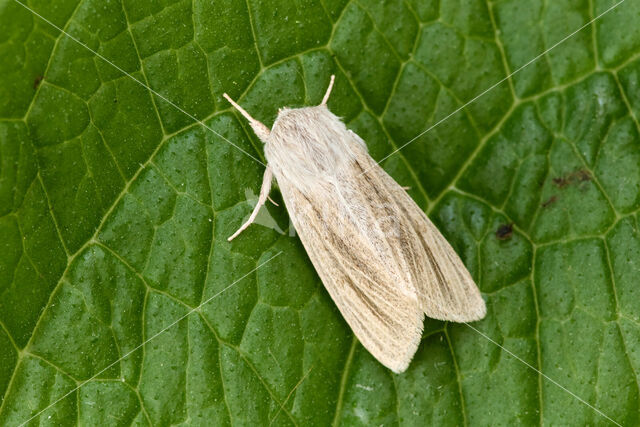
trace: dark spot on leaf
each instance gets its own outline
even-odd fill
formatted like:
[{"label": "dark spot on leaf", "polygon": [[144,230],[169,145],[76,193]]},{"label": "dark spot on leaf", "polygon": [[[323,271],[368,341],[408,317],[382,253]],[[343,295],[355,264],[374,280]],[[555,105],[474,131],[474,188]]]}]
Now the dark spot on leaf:
[{"label": "dark spot on leaf", "polygon": [[568,184],[566,178],[562,177],[557,177],[552,179],[553,182],[557,187],[562,188],[566,187]]},{"label": "dark spot on leaf", "polygon": [[44,78],[44,76],[40,75],[34,79],[33,86],[34,91],[36,89],[37,89]]},{"label": "dark spot on leaf", "polygon": [[499,226],[495,233],[497,239],[500,240],[505,240],[510,239],[513,233],[513,223],[508,223],[510,224],[503,224]]},{"label": "dark spot on leaf", "polygon": [[557,201],[557,196],[554,195],[541,204],[542,207],[545,208],[551,205]]},{"label": "dark spot on leaf", "polygon": [[559,188],[564,188],[568,186],[573,184],[577,184],[591,180],[591,176],[589,171],[584,169],[579,169],[579,170],[566,174],[562,176],[553,178],[552,180],[555,185]]}]

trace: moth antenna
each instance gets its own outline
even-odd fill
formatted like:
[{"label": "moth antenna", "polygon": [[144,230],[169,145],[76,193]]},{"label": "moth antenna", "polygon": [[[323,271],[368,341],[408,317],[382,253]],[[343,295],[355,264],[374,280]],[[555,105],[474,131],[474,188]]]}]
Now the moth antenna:
[{"label": "moth antenna", "polygon": [[254,131],[259,138],[264,141],[269,136],[270,132],[269,128],[259,121],[254,118],[245,110],[239,105],[227,94],[223,92],[223,97],[237,110],[246,118]]},{"label": "moth antenna", "polygon": [[335,78],[335,75],[331,75],[329,85],[325,94],[320,105],[326,105],[326,104],[328,101],[330,94],[332,90]]}]

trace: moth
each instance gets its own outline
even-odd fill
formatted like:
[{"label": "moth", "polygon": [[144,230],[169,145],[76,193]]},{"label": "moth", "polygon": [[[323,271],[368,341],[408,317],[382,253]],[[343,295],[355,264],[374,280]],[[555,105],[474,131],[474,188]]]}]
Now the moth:
[{"label": "moth", "polygon": [[281,108],[271,129],[252,117],[226,94],[222,95],[249,121],[254,132],[263,142],[267,165],[257,203],[248,219],[228,240],[234,239],[254,221],[260,208],[267,200],[274,177],[277,181],[294,227],[324,285],[346,321],[364,347],[382,364],[397,373],[405,372],[421,341],[424,315],[437,319],[459,322],[480,320],[486,315],[486,307],[476,284],[455,251],[404,189],[380,167],[368,153],[366,143],[326,107],[335,80],[332,75],[330,83],[320,105],[295,109]]}]

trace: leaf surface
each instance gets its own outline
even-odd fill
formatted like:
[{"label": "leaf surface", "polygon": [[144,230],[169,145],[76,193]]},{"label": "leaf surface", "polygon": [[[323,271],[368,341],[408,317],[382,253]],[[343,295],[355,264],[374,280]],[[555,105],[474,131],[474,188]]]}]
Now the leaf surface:
[{"label": "leaf surface", "polygon": [[[640,2],[629,0],[592,22],[615,3],[611,0],[516,1],[403,0],[248,1],[32,0],[27,6],[56,26],[48,24],[14,0],[0,2],[0,425],[19,425],[37,414],[31,425],[329,425],[581,425],[639,425],[640,319],[640,235],[638,228],[640,198]],[[366,140],[371,153],[432,218],[464,260],[487,300],[488,317],[470,326],[426,319],[423,341],[407,373],[394,375],[374,360],[357,342],[325,291],[292,228],[282,203],[268,206],[260,220],[233,243],[225,241],[253,208],[264,167],[240,150],[264,161],[261,144],[221,95],[227,91],[253,115],[270,126],[279,108],[318,104],[331,74],[338,76],[329,107]],[[495,233],[511,224],[513,233]]]}]

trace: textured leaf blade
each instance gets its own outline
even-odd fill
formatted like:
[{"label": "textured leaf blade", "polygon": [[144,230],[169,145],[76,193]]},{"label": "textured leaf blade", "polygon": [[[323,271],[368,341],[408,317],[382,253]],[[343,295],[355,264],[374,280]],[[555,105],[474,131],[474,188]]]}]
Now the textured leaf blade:
[{"label": "textured leaf blade", "polygon": [[[231,244],[225,241],[253,207],[263,167],[224,140],[263,160],[261,144],[220,96],[226,90],[258,118],[271,125],[279,107],[319,103],[330,74],[338,75],[330,107],[367,141],[371,152],[431,216],[465,261],[487,299],[488,317],[474,327],[620,424],[638,425],[640,323],[637,280],[639,266],[640,122],[638,3],[628,0],[474,102],[476,96],[615,4],[611,1],[537,2],[326,1],[298,7],[289,2],[206,2],[68,1],[28,6],[95,52],[86,49],[14,1],[1,2],[0,177],[0,424],[17,425],[44,409],[38,420],[46,424],[325,424],[366,425],[609,424],[609,420],[468,327],[426,319],[424,339],[407,374],[395,376],[376,362],[356,341],[320,283],[281,206],[269,206],[264,219]],[[214,295],[213,299],[148,343],[144,342]],[[496,229],[513,223],[513,234],[498,239]],[[398,153],[389,154],[445,118]],[[255,271],[251,270],[281,251],[282,255]],[[202,121],[217,134],[196,123],[185,112]]]}]

